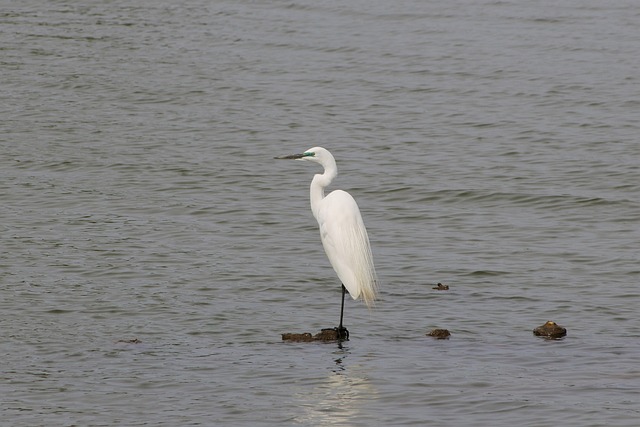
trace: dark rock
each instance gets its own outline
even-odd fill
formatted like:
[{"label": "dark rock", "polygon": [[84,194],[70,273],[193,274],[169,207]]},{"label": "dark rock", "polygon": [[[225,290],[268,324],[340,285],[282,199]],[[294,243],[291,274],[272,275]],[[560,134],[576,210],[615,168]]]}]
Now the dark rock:
[{"label": "dark rock", "polygon": [[132,339],[125,340],[123,339],[117,341],[116,343],[133,344],[138,344],[142,343],[142,341],[136,338]]},{"label": "dark rock", "polygon": [[323,329],[318,333],[314,336],[314,340],[321,341],[333,341],[338,340],[338,333],[337,329],[330,328],[332,329]]},{"label": "dark rock", "polygon": [[[318,341],[325,342],[336,341],[340,340],[337,328],[331,328],[327,329],[323,329],[318,333],[314,335],[310,333],[286,333],[282,334],[282,341],[301,342],[309,342]],[[341,340],[345,340],[344,336]],[[347,336],[348,338],[348,331]]]},{"label": "dark rock", "polygon": [[549,339],[558,339],[564,337],[566,334],[566,329],[552,321],[548,321],[543,325],[538,327],[533,330],[534,335],[542,337]]},{"label": "dark rock", "polygon": [[283,341],[304,342],[309,342],[314,340],[313,336],[309,333],[284,333],[286,334],[282,334],[282,339]]},{"label": "dark rock", "polygon": [[434,329],[430,332],[426,334],[436,339],[449,339],[450,335],[451,335],[449,331],[446,329]]}]

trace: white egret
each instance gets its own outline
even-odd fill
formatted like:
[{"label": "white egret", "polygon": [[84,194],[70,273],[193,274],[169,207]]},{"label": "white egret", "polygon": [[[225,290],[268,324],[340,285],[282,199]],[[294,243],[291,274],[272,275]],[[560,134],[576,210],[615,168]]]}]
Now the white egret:
[{"label": "white egret", "polygon": [[321,240],[327,256],[332,266],[342,283],[342,299],[340,319],[340,323],[336,330],[339,339],[348,339],[349,333],[347,329],[343,327],[343,317],[345,292],[348,291],[354,300],[360,297],[368,307],[371,307],[377,297],[377,279],[368,235],[357,204],[353,197],[347,192],[340,190],[335,190],[325,196],[325,189],[337,175],[337,167],[333,155],[326,149],[319,147],[314,147],[301,154],[297,154],[280,157],[275,159],[293,159],[314,162],[324,167],[324,173],[315,175],[310,185],[310,198],[311,210],[319,225]]}]

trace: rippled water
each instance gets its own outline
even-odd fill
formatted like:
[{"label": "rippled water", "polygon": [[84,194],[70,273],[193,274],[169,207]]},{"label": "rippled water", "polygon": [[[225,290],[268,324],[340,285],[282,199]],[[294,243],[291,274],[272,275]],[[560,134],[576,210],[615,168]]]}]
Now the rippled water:
[{"label": "rippled water", "polygon": [[[1,169],[0,344],[0,412],[3,425],[230,425],[637,426],[640,415],[639,323],[640,163],[638,112],[640,105],[640,12],[635,1],[436,1],[362,2],[262,1],[177,2],[140,0],[103,2],[4,2],[0,12]],[[315,332],[338,322],[340,287],[322,250],[307,196],[314,165],[272,160],[273,156],[300,152],[318,144],[333,151],[341,174],[334,185],[355,195],[367,224],[381,283],[381,300],[371,312],[359,302],[347,301],[345,319],[352,339],[342,344],[287,344],[280,341],[281,332]],[[551,342],[534,337],[531,329],[551,319],[568,328],[567,338]],[[451,339],[440,342],[424,335],[435,327],[450,329]],[[448,292],[431,289],[437,281],[451,285]]]}]

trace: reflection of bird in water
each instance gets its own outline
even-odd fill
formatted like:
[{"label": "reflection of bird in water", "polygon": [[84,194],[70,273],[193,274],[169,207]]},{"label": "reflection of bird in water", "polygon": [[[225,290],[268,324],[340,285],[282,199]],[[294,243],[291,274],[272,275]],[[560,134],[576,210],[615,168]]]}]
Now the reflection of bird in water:
[{"label": "reflection of bird in water", "polygon": [[327,426],[345,426],[362,424],[362,420],[367,414],[367,405],[379,400],[379,394],[377,389],[370,379],[371,375],[370,366],[349,363],[349,350],[345,348],[334,352],[337,358],[333,360],[325,359],[327,371],[327,377],[316,379],[312,388],[301,383],[293,387],[299,387],[298,393],[294,392],[295,400],[291,406],[298,409],[293,424],[300,425]]}]

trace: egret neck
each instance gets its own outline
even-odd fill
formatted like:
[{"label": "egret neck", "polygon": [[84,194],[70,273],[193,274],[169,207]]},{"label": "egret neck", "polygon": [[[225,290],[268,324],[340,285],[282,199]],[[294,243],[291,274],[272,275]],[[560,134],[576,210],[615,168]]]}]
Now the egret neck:
[{"label": "egret neck", "polygon": [[318,217],[318,213],[320,202],[325,196],[325,188],[330,185],[333,180],[337,177],[337,168],[335,160],[332,156],[326,158],[323,164],[325,170],[323,174],[315,174],[310,186],[310,202],[312,212],[317,221]]}]

